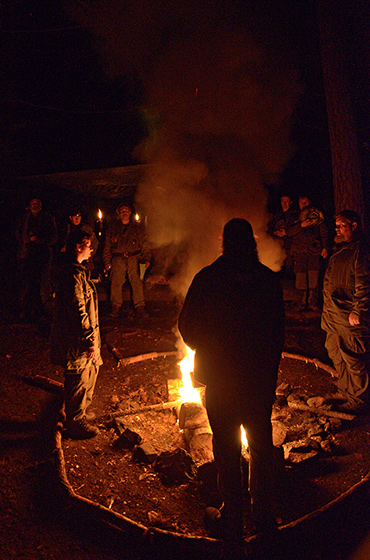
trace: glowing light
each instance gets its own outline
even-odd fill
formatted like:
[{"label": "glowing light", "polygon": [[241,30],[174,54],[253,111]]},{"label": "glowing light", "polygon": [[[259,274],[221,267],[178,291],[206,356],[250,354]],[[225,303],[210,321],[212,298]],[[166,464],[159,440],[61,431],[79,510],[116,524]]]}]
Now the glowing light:
[{"label": "glowing light", "polygon": [[140,215],[136,213],[135,215],[135,219],[138,223],[140,220]]},{"label": "glowing light", "polygon": [[180,370],[182,375],[182,382],[183,386],[179,390],[180,396],[184,402],[201,402],[201,397],[199,391],[193,387],[193,384],[191,374],[194,370],[194,358],[195,352],[187,346],[185,346],[186,353],[183,359],[179,363]]},{"label": "glowing light", "polygon": [[98,219],[101,220],[102,220],[103,215],[101,210],[99,208],[98,211]]},{"label": "glowing light", "polygon": [[248,442],[245,429],[244,429],[243,425],[240,426],[241,432],[241,437],[242,447],[248,448]]}]

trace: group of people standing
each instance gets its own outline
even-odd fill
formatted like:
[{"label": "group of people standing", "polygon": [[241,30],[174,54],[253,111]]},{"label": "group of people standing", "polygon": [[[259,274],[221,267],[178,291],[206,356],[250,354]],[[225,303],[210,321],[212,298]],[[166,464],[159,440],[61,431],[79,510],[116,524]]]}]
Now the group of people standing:
[{"label": "group of people standing", "polygon": [[[207,508],[206,517],[214,535],[225,541],[225,558],[246,559],[243,535],[243,474],[241,466],[241,446],[240,425],[246,430],[249,450],[249,493],[251,509],[256,529],[266,537],[265,543],[274,549],[277,524],[274,512],[274,482],[278,477],[274,455],[271,419],[280,359],[284,341],[284,301],[278,275],[260,263],[251,224],[244,219],[233,219],[225,225],[223,233],[223,254],[212,264],[204,268],[195,276],[186,296],[179,318],[179,330],[186,344],[195,350],[194,376],[206,386],[206,407],[213,434],[213,449],[222,504],[219,508]],[[326,402],[345,412],[356,414],[370,413],[370,252],[362,231],[360,216],[355,211],[345,210],[335,216],[335,246],[327,264],[323,284],[323,307],[321,326],[326,332],[326,348],[336,370],[334,392],[324,396]],[[282,200],[282,215],[274,231],[286,241],[287,254],[292,257],[294,270],[297,276],[297,289],[304,292],[303,305],[317,305],[312,291],[317,290],[320,258],[328,259],[328,237],[321,212],[310,205],[308,197],[299,199],[300,212],[290,212],[291,200]]]},{"label": "group of people standing", "polygon": [[322,211],[313,204],[309,196],[302,194],[298,199],[298,208],[294,208],[291,196],[283,195],[280,200],[281,204],[281,210],[275,214],[269,225],[269,230],[272,235],[281,239],[287,257],[284,266],[284,272],[293,271],[295,277],[296,299],[295,304],[300,311],[312,310],[319,311],[319,283],[320,273],[325,267],[325,262],[329,253],[329,237],[328,230]]},{"label": "group of people standing", "polygon": [[[250,452],[249,487],[252,513],[257,530],[270,535],[278,529],[273,510],[274,453],[271,419],[280,360],[284,344],[284,298],[279,275],[260,263],[252,225],[244,219],[235,217],[223,227],[223,254],[213,263],[200,271],[192,281],[179,316],[178,327],[185,343],[195,351],[194,377],[206,386],[206,407],[213,434],[213,449],[223,503],[217,516],[230,558],[243,558],[243,492],[240,426],[245,428]],[[301,306],[317,306],[320,259],[328,259],[323,282],[322,328],[326,331],[326,348],[336,370],[336,390],[324,398],[339,409],[354,413],[369,412],[370,330],[370,253],[362,231],[360,215],[346,209],[335,216],[335,246],[329,258],[328,233],[322,212],[313,206],[307,196],[299,198],[299,210],[293,211],[288,197],[281,198],[282,211],[273,225],[273,233],[282,239],[296,277],[296,288],[301,294]],[[100,431],[91,423],[91,415],[88,411],[101,362],[98,305],[96,289],[87,266],[96,247],[93,231],[77,223],[78,213],[70,216],[69,232],[60,250],[66,256],[55,286],[54,318],[51,334],[52,361],[65,369],[65,424],[68,435],[75,438],[95,437]],[[137,280],[139,261],[148,266],[152,257],[145,229],[131,222],[131,206],[122,203],[107,233],[103,256],[105,270],[111,270],[113,315],[118,316],[122,302],[122,285],[127,274],[132,287],[134,306],[140,316],[145,308],[142,286]],[[32,199],[27,215],[18,228],[19,254],[23,269],[28,270],[27,281],[34,278],[34,266],[43,259],[48,263],[56,232],[54,219],[43,211],[39,200]],[[31,268],[29,261],[34,254],[35,261]]]},{"label": "group of people standing", "polygon": [[[98,299],[95,283],[91,279],[91,272],[94,268],[93,257],[97,251],[99,242],[90,224],[82,222],[82,213],[80,207],[71,208],[68,223],[64,225],[59,235],[54,217],[44,210],[40,199],[32,198],[24,215],[17,222],[16,228],[20,317],[25,320],[38,320],[45,314],[51,321],[51,362],[64,368],[64,391],[65,401],[63,415],[67,435],[73,438],[92,438],[100,432],[91,422],[93,415],[87,409],[91,403],[99,368],[101,364]],[[105,270],[111,270],[111,295],[113,316],[117,316],[122,300],[122,288],[127,276],[131,287],[137,316],[141,318],[146,316],[142,279],[139,270],[139,263],[143,262],[147,269],[151,259],[151,252],[145,229],[142,225],[131,221],[132,208],[127,202],[118,206],[115,219],[108,227],[103,252]]]}]

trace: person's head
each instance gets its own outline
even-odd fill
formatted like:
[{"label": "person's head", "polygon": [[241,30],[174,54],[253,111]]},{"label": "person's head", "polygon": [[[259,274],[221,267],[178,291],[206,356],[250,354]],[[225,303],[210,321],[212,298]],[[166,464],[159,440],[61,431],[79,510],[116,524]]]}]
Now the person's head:
[{"label": "person's head", "polygon": [[360,216],[357,212],[350,210],[343,210],[335,216],[335,228],[336,232],[335,241],[337,243],[347,243],[351,241],[359,236],[362,230],[361,220]]},{"label": "person's head", "polygon": [[91,248],[91,235],[82,230],[78,229],[78,230],[72,232],[68,237],[66,245],[66,255],[70,260],[79,262],[80,263],[90,258],[92,249]]},{"label": "person's head", "polygon": [[82,218],[82,214],[80,210],[78,209],[74,209],[69,217],[71,224],[75,226],[79,226],[81,222]]},{"label": "person's head", "polygon": [[288,211],[292,204],[292,200],[291,200],[290,196],[286,195],[282,195],[280,199],[281,207],[283,211],[284,212]]},{"label": "person's head", "polygon": [[130,205],[127,203],[123,203],[118,206],[118,207],[116,211],[118,218],[122,223],[126,225],[130,222],[132,210]]},{"label": "person's head", "polygon": [[257,247],[251,224],[247,220],[240,218],[235,218],[226,223],[223,232],[223,252],[224,254],[243,258],[251,256],[257,258]]},{"label": "person's head", "polygon": [[42,204],[40,199],[36,198],[32,198],[29,203],[29,207],[30,211],[33,216],[37,216],[42,209]]},{"label": "person's head", "polygon": [[309,197],[305,195],[304,196],[300,196],[298,200],[299,209],[302,210],[307,207],[311,205],[311,202]]}]

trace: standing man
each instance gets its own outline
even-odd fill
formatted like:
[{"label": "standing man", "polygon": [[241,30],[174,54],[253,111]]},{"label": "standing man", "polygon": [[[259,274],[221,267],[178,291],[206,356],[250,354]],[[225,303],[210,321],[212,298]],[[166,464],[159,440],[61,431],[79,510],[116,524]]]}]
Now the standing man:
[{"label": "standing man", "polygon": [[336,223],[335,250],[329,261],[324,280],[323,292],[324,302],[321,326],[326,332],[326,346],[329,356],[332,360],[338,376],[336,383],[338,390],[338,394],[334,394],[332,400],[343,401],[339,406],[343,411],[354,412],[369,411],[370,331],[370,253],[362,232],[360,216],[356,212],[349,210],[345,210],[336,215]]},{"label": "standing man", "polygon": [[25,213],[18,222],[16,228],[16,238],[18,242],[18,250],[17,255],[20,290],[20,317],[29,320],[38,320],[44,313],[51,314],[52,306],[51,271],[52,250],[57,240],[57,230],[54,217],[44,210],[40,199],[32,198]]},{"label": "standing man", "polygon": [[132,291],[132,297],[137,317],[142,318],[146,318],[143,283],[140,277],[139,263],[145,264],[145,268],[149,267],[151,259],[151,252],[149,243],[144,226],[131,220],[132,209],[130,205],[126,203],[121,203],[116,210],[117,218],[110,226],[107,233],[103,253],[103,260],[106,273],[111,269],[111,300],[112,308],[111,317],[118,317],[120,313],[122,302],[122,288],[125,282],[127,275]]},{"label": "standing man", "polygon": [[179,330],[186,344],[196,351],[194,372],[197,379],[206,385],[206,407],[213,434],[213,445],[215,461],[219,477],[220,490],[224,503],[221,512],[226,542],[231,546],[241,545],[243,534],[243,512],[241,458],[241,424],[246,429],[250,455],[249,489],[255,526],[258,531],[276,530],[276,522],[271,508],[273,451],[271,415],[275,394],[278,370],[284,339],[284,308],[282,290],[277,275],[259,262],[253,231],[250,223],[243,219],[233,219],[225,225],[223,235],[223,254],[212,264],[204,268],[194,277],[179,317]]},{"label": "standing man", "polygon": [[65,419],[66,434],[70,437],[76,439],[86,439],[91,438],[99,434],[99,430],[88,422],[87,409],[91,403],[99,368],[102,363],[100,351],[100,338],[98,312],[98,299],[94,284],[90,279],[90,272],[84,267],[92,252],[90,235],[82,230],[77,230],[68,237],[66,248],[66,262],[64,268],[59,274],[58,283],[56,287],[54,315],[51,336],[51,362],[64,368]]},{"label": "standing man", "polygon": [[322,212],[313,205],[308,196],[305,195],[300,197],[298,203],[300,211],[297,222],[293,225],[287,228],[287,234],[291,239],[291,254],[294,262],[295,284],[299,296],[298,305],[300,311],[304,311],[305,309],[318,310],[318,296],[319,276],[321,264],[321,258],[326,259],[328,255],[328,232]]}]

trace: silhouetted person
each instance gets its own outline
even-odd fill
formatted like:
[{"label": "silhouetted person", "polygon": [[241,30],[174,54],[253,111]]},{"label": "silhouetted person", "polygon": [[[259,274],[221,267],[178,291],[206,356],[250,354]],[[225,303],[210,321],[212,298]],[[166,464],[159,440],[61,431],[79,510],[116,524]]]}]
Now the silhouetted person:
[{"label": "silhouetted person", "polygon": [[276,523],[271,507],[273,450],[271,416],[275,393],[278,370],[284,339],[284,306],[281,286],[277,274],[259,262],[255,240],[250,223],[243,219],[234,219],[226,223],[223,234],[223,254],[212,264],[204,268],[195,276],[187,294],[179,319],[179,330],[186,344],[196,351],[194,375],[197,380],[206,385],[206,407],[213,434],[214,457],[219,477],[219,485],[224,504],[221,511],[226,541],[231,545],[240,546],[243,534],[243,513],[241,455],[241,424],[245,428],[248,440],[250,455],[249,488],[254,520],[258,531],[275,531]]},{"label": "silhouetted person", "polygon": [[49,213],[42,209],[42,202],[37,198],[32,198],[25,214],[18,220],[16,228],[16,236],[18,243],[17,257],[20,289],[19,294],[20,316],[26,320],[38,320],[43,313],[51,314],[52,308],[51,267],[52,249],[57,239],[57,230],[55,220]]},{"label": "silhouetted person", "polygon": [[91,236],[91,246],[92,250],[90,259],[86,263],[87,268],[92,272],[94,268],[93,257],[96,253],[98,248],[99,243],[91,225],[90,225],[82,220],[82,211],[80,207],[74,207],[71,211],[68,222],[63,229],[61,233],[59,244],[60,251],[65,254],[67,240],[70,234],[77,230],[81,230],[87,233]]},{"label": "silhouetted person", "polygon": [[338,375],[336,382],[338,393],[332,400],[343,401],[339,405],[342,410],[350,412],[365,411],[370,412],[369,404],[370,390],[369,384],[370,362],[370,258],[369,247],[364,238],[362,230],[360,217],[355,211],[345,210],[336,215],[336,223],[335,250],[329,260],[324,279],[323,292],[323,309],[321,325],[326,332],[326,341],[325,345]]},{"label": "silhouetted person", "polygon": [[55,297],[55,307],[51,335],[51,362],[64,368],[65,412],[65,419],[66,434],[72,438],[85,439],[96,436],[100,431],[88,422],[87,409],[91,403],[99,368],[102,363],[100,352],[101,341],[100,340],[97,293],[94,284],[90,279],[90,274],[85,265],[91,255],[91,236],[82,230],[77,230],[68,237],[66,248],[66,263],[63,269],[59,274]]}]

